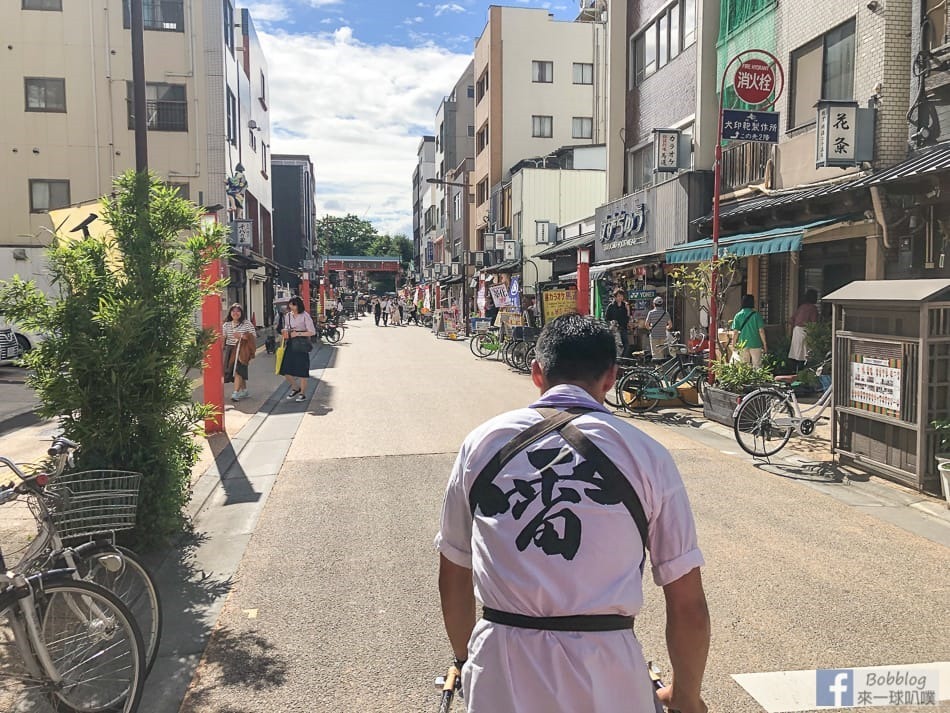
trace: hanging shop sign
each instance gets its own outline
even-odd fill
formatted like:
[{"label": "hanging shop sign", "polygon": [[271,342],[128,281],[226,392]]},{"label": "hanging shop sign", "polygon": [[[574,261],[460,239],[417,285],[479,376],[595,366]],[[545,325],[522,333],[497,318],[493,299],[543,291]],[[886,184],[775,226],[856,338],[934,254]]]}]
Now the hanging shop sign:
[{"label": "hanging shop sign", "polygon": [[627,299],[631,307],[631,318],[637,321],[645,319],[648,313],[652,307],[652,303],[657,294],[656,290],[630,290],[627,294]]},{"label": "hanging shop sign", "polygon": [[516,241],[512,240],[503,240],[504,254],[504,260],[508,261],[517,259]]},{"label": "hanging shop sign", "polygon": [[510,303],[508,287],[504,284],[500,284],[494,285],[490,288],[490,293],[495,306],[499,308],[507,307]]},{"label": "hanging shop sign", "polygon": [[747,111],[731,109],[724,109],[722,119],[722,138],[729,140],[778,144],[779,139],[779,112]]},{"label": "hanging shop sign", "polygon": [[861,109],[856,102],[820,100],[818,104],[817,115],[816,148],[816,167],[852,167],[873,159],[875,109]]},{"label": "hanging shop sign", "polygon": [[237,219],[231,222],[230,244],[241,247],[251,247],[253,244],[253,220]]},{"label": "hanging shop sign", "polygon": [[542,293],[542,310],[545,324],[557,317],[567,314],[575,313],[577,310],[577,291],[573,289],[568,290],[547,290]]},{"label": "hanging shop sign", "polygon": [[872,412],[899,418],[901,413],[902,359],[882,359],[859,355],[855,355],[851,364],[851,377],[850,394],[851,406]]},{"label": "hanging shop sign", "polygon": [[520,281],[518,277],[512,277],[509,293],[509,301],[511,306],[520,311],[521,307],[520,292]]},{"label": "hanging shop sign", "polygon": [[634,256],[651,252],[655,245],[654,228],[656,224],[655,211],[656,192],[651,188],[618,199],[597,208],[595,212],[595,243],[593,261],[599,262]]},{"label": "hanging shop sign", "polygon": [[679,158],[681,134],[679,130],[665,129],[654,129],[654,162],[655,172],[677,172],[680,168],[680,162]]}]

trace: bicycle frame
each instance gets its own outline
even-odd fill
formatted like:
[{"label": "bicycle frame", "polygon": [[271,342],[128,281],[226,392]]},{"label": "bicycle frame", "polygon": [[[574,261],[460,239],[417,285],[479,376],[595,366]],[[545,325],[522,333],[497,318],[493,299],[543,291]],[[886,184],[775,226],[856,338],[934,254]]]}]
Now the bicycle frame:
[{"label": "bicycle frame", "polygon": [[[794,415],[790,417],[778,416],[772,419],[772,424],[778,428],[792,428],[798,435],[809,436],[813,430],[814,423],[818,421],[831,404],[832,395],[832,387],[828,386],[818,401],[803,411],[794,390],[785,391],[783,395],[785,402],[790,404]],[[741,408],[748,400],[764,391],[775,391],[771,386],[763,389],[758,389],[744,396],[737,406],[733,413],[733,419],[737,418]],[[802,427],[806,424],[810,424],[812,428]]]}]

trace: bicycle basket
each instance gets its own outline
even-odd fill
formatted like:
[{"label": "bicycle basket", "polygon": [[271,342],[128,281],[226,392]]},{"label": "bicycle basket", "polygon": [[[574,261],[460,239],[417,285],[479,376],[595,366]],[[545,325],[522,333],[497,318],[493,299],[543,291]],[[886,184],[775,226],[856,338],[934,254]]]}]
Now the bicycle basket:
[{"label": "bicycle basket", "polygon": [[472,320],[473,327],[473,331],[478,334],[483,334],[488,333],[491,326],[491,320],[487,319],[479,319],[477,318]]},{"label": "bicycle basket", "polygon": [[98,533],[131,529],[135,527],[141,473],[116,470],[93,470],[60,475],[45,488],[51,500],[48,505],[53,523],[62,539],[66,539],[90,536]]}]

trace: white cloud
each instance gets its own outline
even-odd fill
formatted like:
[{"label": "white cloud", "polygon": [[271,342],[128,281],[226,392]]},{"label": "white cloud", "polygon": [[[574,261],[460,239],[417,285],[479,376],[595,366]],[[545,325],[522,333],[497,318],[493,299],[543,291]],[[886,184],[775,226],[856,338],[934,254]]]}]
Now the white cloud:
[{"label": "white cloud", "polygon": [[365,44],[354,36],[351,27],[343,27],[331,33],[309,34],[265,30],[260,33],[268,59],[272,102],[273,153],[309,153],[315,165],[318,210],[364,214],[382,231],[411,234],[411,176],[416,164],[416,154],[422,133],[430,134],[440,99],[450,91],[470,60],[470,54],[457,54],[429,42],[416,48]]},{"label": "white cloud", "polygon": [[320,21],[320,24],[330,24],[334,22],[334,18],[325,18]]},{"label": "white cloud", "polygon": [[281,0],[265,0],[257,1],[251,0],[243,2],[243,6],[249,10],[252,19],[255,23],[262,24],[281,22],[289,19],[291,15],[289,7]]},{"label": "white cloud", "polygon": [[305,0],[306,3],[313,7],[325,7],[325,6],[341,4],[343,0]]},{"label": "white cloud", "polygon": [[455,3],[450,3],[448,4],[444,4],[436,5],[434,15],[439,16],[447,12],[458,13],[464,13],[468,11],[465,8]]}]

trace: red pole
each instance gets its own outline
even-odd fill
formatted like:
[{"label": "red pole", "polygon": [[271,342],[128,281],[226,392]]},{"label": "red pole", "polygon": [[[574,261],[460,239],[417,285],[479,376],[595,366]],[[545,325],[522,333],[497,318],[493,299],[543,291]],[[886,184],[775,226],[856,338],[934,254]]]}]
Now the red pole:
[{"label": "red pole", "polygon": [[577,267],[577,313],[585,316],[590,314],[590,288],[589,265],[589,259],[584,259],[580,257],[580,249],[577,253],[579,257]]},{"label": "red pole", "polygon": [[[216,414],[205,422],[206,433],[219,433],[224,431],[224,403],[223,358],[221,329],[222,315],[221,297],[217,292],[204,297],[202,305],[202,326],[206,329],[213,329],[218,338],[211,344],[205,356],[203,376],[204,402],[215,407]],[[203,278],[206,287],[220,280],[222,264],[220,260],[214,260],[205,267]]]},{"label": "red pole", "polygon": [[301,298],[304,304],[305,311],[309,314],[311,313],[311,290],[310,286],[309,273],[304,273],[304,277],[301,283]]},{"label": "red pole", "polygon": [[318,314],[320,316],[325,314],[326,288],[325,283],[326,277],[320,277],[319,295]]}]

